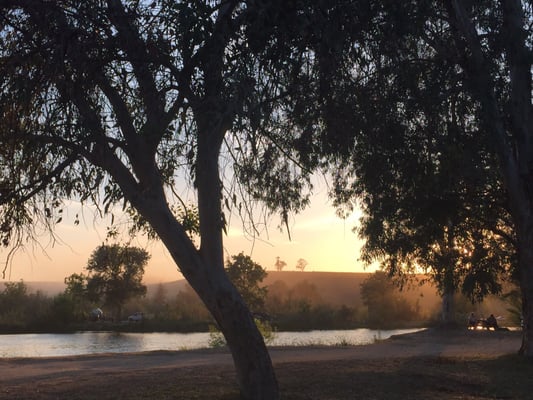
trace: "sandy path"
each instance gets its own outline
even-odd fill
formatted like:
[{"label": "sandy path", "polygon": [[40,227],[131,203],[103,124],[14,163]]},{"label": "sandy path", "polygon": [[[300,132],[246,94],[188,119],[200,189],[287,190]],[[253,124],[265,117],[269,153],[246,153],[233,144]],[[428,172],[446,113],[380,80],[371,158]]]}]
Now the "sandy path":
[{"label": "sandy path", "polygon": [[[398,336],[371,345],[328,347],[295,347],[273,348],[270,351],[274,364],[293,362],[303,363],[307,362],[358,359],[404,358],[426,356],[465,357],[494,357],[517,352],[520,346],[521,337],[519,332],[441,331],[428,330],[412,334]],[[73,379],[90,375],[103,375],[119,371],[120,372],[192,367],[199,366],[232,365],[231,355],[223,349],[208,349],[204,350],[169,352],[157,352],[122,354],[110,354],[49,358],[13,359],[0,359],[0,383],[18,384],[22,382],[54,379],[59,377]]]}]

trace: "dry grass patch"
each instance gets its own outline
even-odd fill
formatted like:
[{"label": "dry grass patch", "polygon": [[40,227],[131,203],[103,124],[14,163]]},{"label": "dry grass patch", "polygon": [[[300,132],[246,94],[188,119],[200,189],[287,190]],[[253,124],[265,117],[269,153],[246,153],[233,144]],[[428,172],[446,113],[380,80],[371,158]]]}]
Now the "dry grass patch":
[{"label": "dry grass patch", "polygon": [[[276,365],[283,400],[374,399],[400,400],[408,399],[419,400],[434,399],[529,399],[533,390],[533,364],[517,356],[507,356],[496,359],[465,359],[434,357],[423,357],[381,360],[349,360],[326,362],[285,363]],[[235,383],[235,375],[231,368],[221,367],[196,367],[192,368],[169,368],[130,372],[118,372],[111,374],[100,374],[96,371],[90,371],[75,380],[66,377],[3,386],[0,390],[0,399],[20,399],[39,400],[60,399],[79,400],[198,399],[231,400],[239,398]]]}]

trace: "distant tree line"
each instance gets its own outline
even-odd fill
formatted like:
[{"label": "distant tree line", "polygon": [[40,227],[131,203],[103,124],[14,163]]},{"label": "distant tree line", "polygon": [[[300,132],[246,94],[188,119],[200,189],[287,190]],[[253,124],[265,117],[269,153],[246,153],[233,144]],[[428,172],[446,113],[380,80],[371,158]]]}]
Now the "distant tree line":
[{"label": "distant tree line", "polygon": [[[188,284],[176,293],[170,293],[164,285],[160,284],[146,297],[147,289],[142,283],[144,267],[149,257],[148,252],[135,247],[116,245],[101,245],[91,254],[86,267],[86,273],[75,273],[65,278],[66,289],[52,298],[39,291],[32,293],[23,281],[6,283],[0,294],[0,333],[34,331],[65,331],[105,329],[143,331],[178,331],[182,332],[205,331],[217,325],[200,298]],[[377,328],[398,328],[416,326],[426,326],[438,320],[438,309],[431,315],[421,312],[421,300],[407,297],[385,271],[377,271],[360,284],[361,301],[356,304],[333,305],[327,302],[317,286],[307,280],[300,281],[290,286],[280,279],[268,285],[262,284],[268,273],[263,267],[242,252],[227,259],[225,268],[228,275],[256,319],[277,330],[343,329],[360,327]],[[472,305],[465,299],[457,299],[459,318],[471,312]],[[124,318],[135,312],[142,312],[144,317],[141,322],[129,323]],[[91,311],[102,308],[104,315],[94,315]]]},{"label": "distant tree line", "polygon": [[[163,284],[158,285],[148,296],[130,298],[123,306],[123,315],[126,316],[138,311],[142,311],[145,317],[141,323],[129,323],[109,318],[112,314],[107,308],[103,307],[106,318],[99,321],[91,320],[91,310],[102,305],[87,297],[83,275],[74,274],[66,279],[67,286],[64,292],[51,297],[41,291],[31,292],[27,284],[22,281],[5,284],[4,288],[0,292],[0,332],[54,332],[107,329],[134,331],[177,331],[181,332],[206,331],[214,322],[201,300],[188,284],[177,293],[170,293]],[[265,296],[254,311],[262,317],[266,317],[275,330],[340,329],[362,327],[399,327],[425,323],[417,313],[415,305],[410,305],[404,300],[398,300],[405,308],[387,307],[383,303],[373,304],[374,295],[381,291],[378,285],[364,283],[362,287],[367,287],[368,299],[364,301],[364,306],[350,304],[338,306],[329,304],[324,301],[316,285],[304,280],[290,287],[284,281],[277,281],[267,287],[262,287]]]}]

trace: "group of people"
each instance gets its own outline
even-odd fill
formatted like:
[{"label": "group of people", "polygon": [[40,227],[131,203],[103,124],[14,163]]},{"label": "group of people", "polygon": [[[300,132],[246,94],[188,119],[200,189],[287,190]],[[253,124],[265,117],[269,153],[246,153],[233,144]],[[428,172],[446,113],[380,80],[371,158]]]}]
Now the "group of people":
[{"label": "group of people", "polygon": [[477,316],[473,313],[475,312],[471,312],[469,316],[468,323],[468,328],[471,329],[476,329],[477,327],[481,327],[487,329],[492,329],[496,330],[498,329],[498,325],[496,317],[492,314],[487,318],[486,319],[482,318],[477,318]]}]

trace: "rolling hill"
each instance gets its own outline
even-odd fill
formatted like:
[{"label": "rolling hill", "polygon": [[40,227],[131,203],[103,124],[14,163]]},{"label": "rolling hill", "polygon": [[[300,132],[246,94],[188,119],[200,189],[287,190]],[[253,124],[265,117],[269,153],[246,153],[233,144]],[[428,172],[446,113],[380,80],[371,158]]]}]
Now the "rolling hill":
[{"label": "rolling hill", "polygon": [[[337,307],[344,305],[351,307],[361,307],[362,303],[360,295],[360,286],[372,273],[317,272],[284,271],[268,271],[268,274],[262,284],[268,287],[279,281],[283,282],[289,290],[300,283],[305,282],[315,286],[324,303]],[[403,293],[409,300],[414,302],[418,301],[422,311],[425,313],[433,312],[440,304],[440,300],[436,292],[435,288],[429,285],[425,285],[422,288],[417,286],[403,289]],[[154,293],[158,286],[162,285],[167,295],[172,296],[183,290],[187,284],[185,280],[179,280],[177,281],[148,285],[148,296]]]},{"label": "rolling hill", "polygon": [[[344,305],[351,307],[363,307],[360,295],[360,286],[372,273],[319,272],[285,271],[268,271],[268,275],[262,283],[267,287],[279,281],[283,282],[289,290],[300,283],[305,282],[315,286],[323,302],[336,307]],[[440,306],[440,299],[434,287],[428,283],[422,286],[414,285],[404,288],[401,294],[413,303],[418,303],[422,314],[434,314]],[[470,306],[472,310],[482,314],[489,311],[508,318],[507,305],[494,297],[489,298],[481,305]],[[157,284],[148,284],[148,291],[147,296],[153,295],[159,286],[162,286],[167,296],[174,297],[178,292],[183,291],[188,284],[184,279]],[[49,296],[54,296],[63,291],[66,286],[60,282],[25,282],[31,291],[41,291]]]}]

